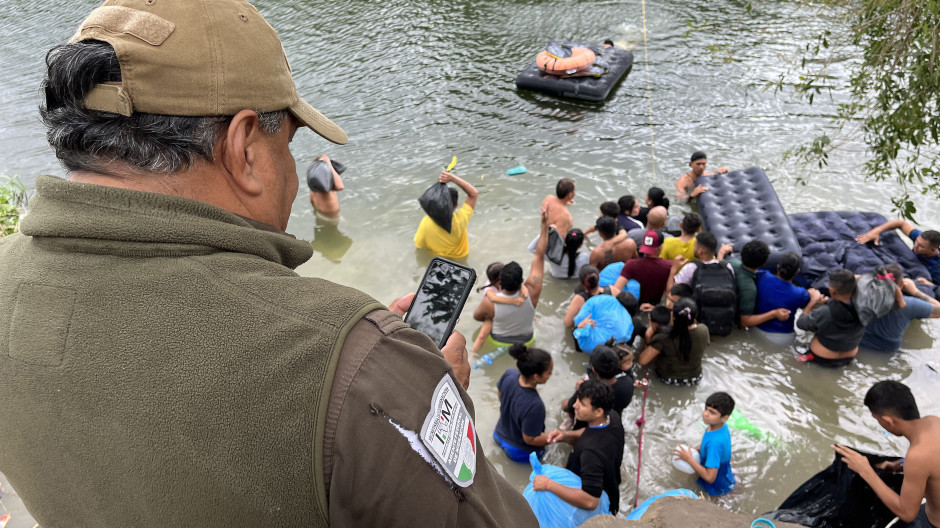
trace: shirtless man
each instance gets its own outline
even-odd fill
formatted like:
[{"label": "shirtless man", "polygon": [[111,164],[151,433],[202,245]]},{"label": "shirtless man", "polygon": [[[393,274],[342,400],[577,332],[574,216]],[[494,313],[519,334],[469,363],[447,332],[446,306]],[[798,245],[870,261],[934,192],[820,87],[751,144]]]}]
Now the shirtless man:
[{"label": "shirtless man", "polygon": [[[331,168],[333,179],[333,183],[332,187],[329,191],[323,192],[315,190],[311,186],[310,193],[310,201],[318,215],[327,219],[335,219],[339,217],[340,210],[337,193],[345,188],[339,174],[334,167],[330,159],[327,155],[322,155],[317,158],[317,161],[323,161]],[[308,185],[310,184],[308,179]]]},{"label": "shirtless man", "polygon": [[[864,402],[879,425],[892,434],[905,437],[911,443],[904,458],[894,462],[883,463],[880,468],[904,473],[900,496],[888,487],[877,474],[866,457],[844,446],[836,444],[831,447],[842,456],[842,461],[866,481],[885,505],[905,523],[896,525],[900,527],[929,528],[940,526],[940,418],[930,415],[921,418],[914,398],[909,388],[900,382],[886,380],[876,383],[866,394]],[[921,505],[925,497],[926,503]]]},{"label": "shirtless man", "polygon": [[601,269],[614,262],[624,262],[637,256],[637,245],[633,240],[627,237],[622,229],[618,235],[619,225],[615,219],[605,216],[597,218],[595,227],[602,240],[600,244],[593,249],[590,255],[590,264]]},{"label": "shirtless man", "polygon": [[705,173],[707,159],[706,154],[701,151],[696,151],[691,157],[689,165],[691,170],[679,178],[676,184],[676,189],[678,198],[683,201],[689,201],[693,198],[708,190],[706,186],[696,185],[697,178],[704,175],[707,176],[717,173],[728,173],[727,167],[720,167],[714,172]]},{"label": "shirtless man", "polygon": [[554,226],[558,232],[564,235],[572,228],[573,224],[572,217],[566,206],[573,204],[576,191],[575,181],[566,178],[560,180],[556,185],[556,196],[549,195],[544,198],[540,208],[546,211],[548,219],[548,224]]}]

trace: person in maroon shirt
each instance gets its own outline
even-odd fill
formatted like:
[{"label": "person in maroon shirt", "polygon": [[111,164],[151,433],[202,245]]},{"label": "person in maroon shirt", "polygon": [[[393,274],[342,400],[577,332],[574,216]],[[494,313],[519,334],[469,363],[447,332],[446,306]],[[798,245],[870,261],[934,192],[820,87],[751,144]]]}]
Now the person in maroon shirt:
[{"label": "person in maroon shirt", "polygon": [[611,288],[614,295],[623,290],[630,279],[636,279],[640,285],[640,296],[641,310],[645,310],[642,304],[646,303],[654,305],[659,303],[664,293],[669,276],[671,265],[669,261],[659,258],[659,255],[664,238],[661,232],[656,230],[650,230],[644,235],[643,242],[639,250],[640,258],[626,261],[620,276]]}]

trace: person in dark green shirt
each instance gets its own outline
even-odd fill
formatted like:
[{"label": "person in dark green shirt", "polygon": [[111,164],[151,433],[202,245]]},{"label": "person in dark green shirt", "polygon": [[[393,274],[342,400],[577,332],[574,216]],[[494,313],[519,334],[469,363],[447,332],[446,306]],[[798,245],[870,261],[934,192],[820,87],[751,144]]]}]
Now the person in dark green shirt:
[{"label": "person in dark green shirt", "polygon": [[730,262],[734,270],[738,301],[739,324],[743,328],[749,328],[775,318],[784,321],[789,318],[790,310],[783,308],[778,308],[759,314],[754,314],[757,297],[756,275],[758,270],[765,265],[769,258],[770,252],[769,246],[761,240],[751,240],[743,246],[741,253],[741,260],[731,259]]}]

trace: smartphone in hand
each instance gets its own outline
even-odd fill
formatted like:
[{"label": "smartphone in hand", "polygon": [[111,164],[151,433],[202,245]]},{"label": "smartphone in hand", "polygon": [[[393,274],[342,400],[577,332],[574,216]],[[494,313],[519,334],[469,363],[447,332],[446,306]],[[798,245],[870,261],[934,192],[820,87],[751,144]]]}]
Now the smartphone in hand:
[{"label": "smartphone in hand", "polygon": [[452,333],[458,319],[476,279],[476,273],[472,268],[436,256],[431,260],[404,319],[412,328],[426,334],[437,344],[438,348],[442,348]]}]

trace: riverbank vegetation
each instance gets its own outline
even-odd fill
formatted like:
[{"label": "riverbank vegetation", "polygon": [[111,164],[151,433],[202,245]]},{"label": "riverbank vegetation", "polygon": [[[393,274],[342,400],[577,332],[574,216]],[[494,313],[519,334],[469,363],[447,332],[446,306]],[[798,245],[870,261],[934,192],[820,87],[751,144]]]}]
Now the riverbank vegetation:
[{"label": "riverbank vegetation", "polygon": [[[832,20],[833,29],[825,31],[808,44],[798,62],[772,85],[778,90],[791,86],[812,105],[815,96],[838,90],[848,94],[848,100],[840,103],[831,127],[804,144],[794,148],[790,153],[805,163],[826,166],[830,152],[842,145],[846,136],[861,136],[869,149],[864,165],[865,176],[876,180],[895,179],[900,188],[893,200],[895,209],[901,217],[913,220],[916,209],[909,193],[916,192],[940,199],[940,0],[823,0],[821,12],[836,3],[846,9],[847,20]],[[842,68],[848,65],[848,75],[833,75],[830,68],[837,60]],[[860,60],[844,62],[844,52],[849,47]]]},{"label": "riverbank vegetation", "polygon": [[27,198],[27,191],[23,183],[17,177],[12,177],[0,176],[0,237],[8,235],[18,230],[19,223],[21,216],[25,213]]}]

